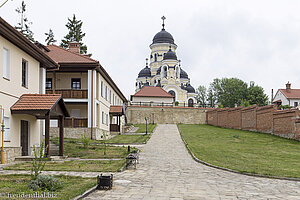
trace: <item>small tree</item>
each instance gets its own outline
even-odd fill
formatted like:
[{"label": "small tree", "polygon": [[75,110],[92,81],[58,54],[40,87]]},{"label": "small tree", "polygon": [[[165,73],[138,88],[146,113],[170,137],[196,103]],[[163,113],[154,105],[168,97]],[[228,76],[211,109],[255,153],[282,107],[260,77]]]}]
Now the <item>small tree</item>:
[{"label": "small tree", "polygon": [[22,0],[21,6],[15,10],[15,11],[21,15],[21,19],[19,23],[16,24],[18,25],[14,27],[19,31],[26,37],[31,41],[33,42],[35,41],[33,37],[33,32],[31,31],[29,26],[33,23],[31,22],[29,22],[25,14],[26,10],[26,4]]},{"label": "small tree", "polygon": [[34,144],[33,146],[34,158],[32,162],[31,177],[32,180],[35,180],[38,176],[43,170],[45,166],[46,162],[49,159],[46,157],[46,153],[48,146],[45,146],[45,144],[44,139],[41,144],[39,152],[36,148]]},{"label": "small tree", "polygon": [[49,29],[49,32],[44,34],[46,35],[46,37],[45,41],[47,45],[51,45],[55,43],[56,42],[58,41],[54,39],[54,34],[52,30],[53,29]]},{"label": "small tree", "polygon": [[83,144],[83,145],[85,149],[89,149],[88,148],[90,144],[90,138],[84,135],[84,137],[83,135],[81,139]]},{"label": "small tree", "polygon": [[205,86],[200,85],[196,90],[197,98],[197,100],[201,106],[205,107],[207,98],[206,90],[207,91]]}]

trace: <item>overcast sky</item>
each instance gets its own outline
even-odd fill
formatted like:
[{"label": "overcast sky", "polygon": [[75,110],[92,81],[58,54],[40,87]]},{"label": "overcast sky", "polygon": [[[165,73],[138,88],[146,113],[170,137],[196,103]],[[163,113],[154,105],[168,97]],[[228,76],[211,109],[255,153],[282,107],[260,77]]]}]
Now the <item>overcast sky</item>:
[{"label": "overcast sky", "polygon": [[[187,0],[153,0],[149,1],[143,0],[53,0],[25,0],[27,7],[26,16],[32,23],[31,28],[34,33],[34,38],[44,44],[45,34],[51,28],[54,32],[57,46],[68,31],[65,25],[74,13],[77,18],[83,21],[83,30],[86,34],[84,41],[88,48],[88,53],[93,53],[93,58],[99,60],[102,65],[108,72],[127,98],[134,93],[135,85],[135,80],[139,71],[145,66],[145,58],[150,56],[150,45],[155,34],[161,30],[161,16],[166,15],[166,30],[172,34],[178,47],[177,56],[182,62],[182,67],[188,74],[191,80],[191,84],[196,88],[200,85],[208,86],[214,78],[231,77],[239,78],[247,82],[253,81],[264,88],[266,94],[270,96],[272,87],[276,91],[280,88],[284,88],[288,80],[292,83],[291,88],[300,88],[300,1],[296,0]],[[0,16],[12,25],[16,25],[20,18],[14,8],[21,6],[21,0],[9,0],[0,10]]]}]

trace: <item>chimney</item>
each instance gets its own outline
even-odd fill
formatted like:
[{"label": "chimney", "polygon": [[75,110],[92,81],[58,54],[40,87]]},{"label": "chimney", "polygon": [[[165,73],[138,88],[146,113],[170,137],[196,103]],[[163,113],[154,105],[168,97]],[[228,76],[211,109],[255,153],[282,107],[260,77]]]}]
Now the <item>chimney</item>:
[{"label": "chimney", "polygon": [[79,53],[80,55],[80,43],[76,41],[72,41],[74,42],[69,42],[69,49],[68,50],[74,53]]},{"label": "chimney", "polygon": [[291,87],[291,83],[288,82],[286,85],[286,91],[289,92],[290,92]]}]

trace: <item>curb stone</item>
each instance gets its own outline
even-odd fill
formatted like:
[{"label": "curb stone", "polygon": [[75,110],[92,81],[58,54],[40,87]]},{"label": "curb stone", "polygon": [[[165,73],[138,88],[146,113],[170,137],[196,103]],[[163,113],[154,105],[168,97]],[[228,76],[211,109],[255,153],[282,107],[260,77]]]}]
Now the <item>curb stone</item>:
[{"label": "curb stone", "polygon": [[83,193],[84,194],[79,195],[72,199],[73,200],[78,200],[82,199],[86,197],[91,193],[95,191],[97,187],[97,185],[93,187]]},{"label": "curb stone", "polygon": [[184,140],[180,131],[177,125],[176,125],[178,130],[180,134],[180,136],[189,153],[195,161],[204,165],[214,168],[238,174],[249,176],[263,178],[275,179],[284,180],[300,182],[300,178],[293,178],[283,177],[271,176],[255,174],[254,173],[242,172],[226,168],[214,165],[206,162],[199,159],[193,154],[185,140]]}]

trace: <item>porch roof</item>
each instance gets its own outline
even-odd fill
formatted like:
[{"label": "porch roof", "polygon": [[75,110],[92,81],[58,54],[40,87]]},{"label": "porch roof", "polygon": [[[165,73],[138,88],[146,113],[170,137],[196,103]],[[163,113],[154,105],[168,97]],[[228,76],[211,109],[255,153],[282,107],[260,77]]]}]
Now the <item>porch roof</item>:
[{"label": "porch roof", "polygon": [[124,114],[123,107],[124,106],[110,106],[110,112],[109,113],[115,116],[122,115]]},{"label": "porch roof", "polygon": [[49,115],[50,113],[51,118],[55,118],[61,116],[68,117],[70,116],[68,112],[65,104],[60,94],[23,94],[17,102],[12,106],[11,107],[11,113],[14,114],[27,114],[35,116],[40,119],[44,119],[48,113]]}]

